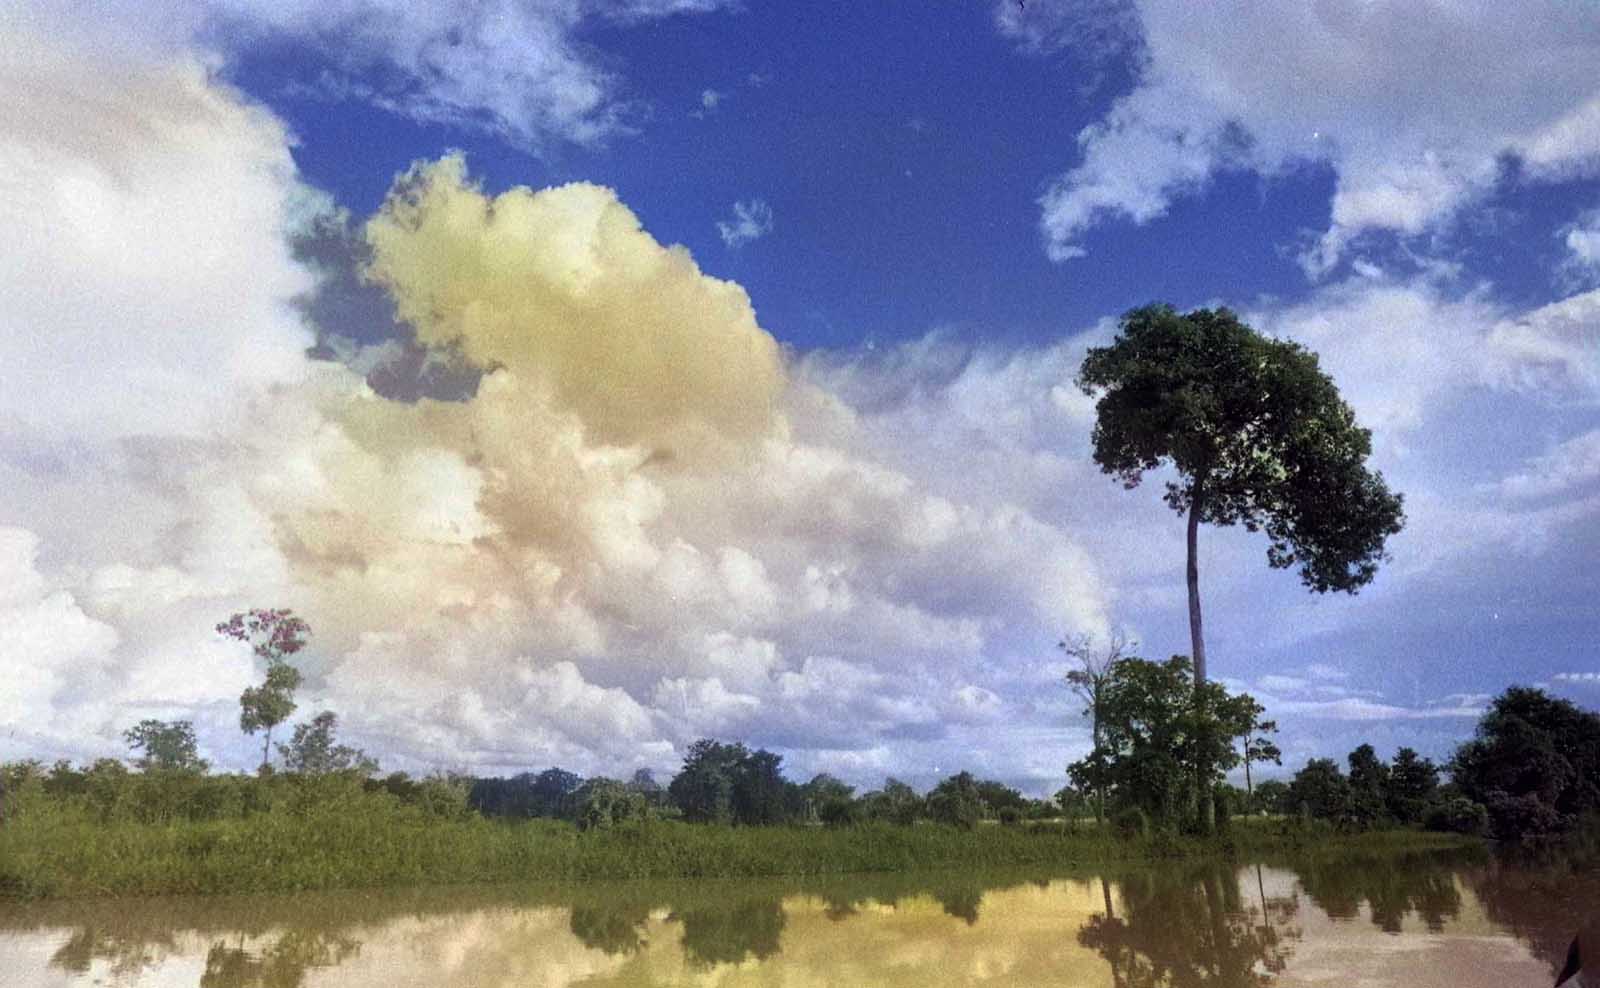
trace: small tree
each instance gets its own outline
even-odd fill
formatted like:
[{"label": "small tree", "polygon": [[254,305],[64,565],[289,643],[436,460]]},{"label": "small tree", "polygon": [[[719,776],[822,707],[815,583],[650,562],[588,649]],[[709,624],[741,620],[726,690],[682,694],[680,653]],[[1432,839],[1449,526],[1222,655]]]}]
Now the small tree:
[{"label": "small tree", "polygon": [[[1084,714],[1090,718],[1092,746],[1096,751],[1102,747],[1102,698],[1113,668],[1124,656],[1124,649],[1135,647],[1121,632],[1113,632],[1104,651],[1097,649],[1092,636],[1085,634],[1076,638],[1059,642],[1058,647],[1077,664],[1064,675],[1065,682],[1084,702]],[[1095,813],[1097,822],[1103,821],[1105,809],[1104,780],[1099,773],[1091,773],[1091,787],[1096,794]]]},{"label": "small tree", "polygon": [[191,722],[182,720],[169,723],[154,719],[144,719],[136,726],[125,731],[123,737],[132,750],[143,753],[133,759],[135,766],[142,771],[174,771],[204,773],[210,764],[198,756],[197,743]]},{"label": "small tree", "polygon": [[355,772],[368,777],[378,770],[378,763],[359,749],[336,743],[335,736],[337,724],[336,714],[329,710],[324,710],[315,716],[310,723],[296,725],[290,743],[277,745],[287,770],[304,775],[318,776],[341,772]]},{"label": "small tree", "polygon": [[255,655],[268,665],[262,686],[246,688],[240,698],[241,708],[240,727],[248,735],[264,730],[261,770],[269,768],[272,730],[291,716],[296,708],[293,695],[302,682],[301,672],[287,662],[288,657],[303,649],[311,632],[307,623],[286,609],[254,609],[247,612],[236,613],[216,626],[217,633],[250,644]]},{"label": "small tree", "polygon": [[1251,699],[1248,715],[1248,727],[1243,737],[1243,760],[1246,782],[1246,806],[1253,809],[1254,803],[1253,797],[1254,789],[1251,777],[1251,762],[1270,762],[1281,766],[1281,750],[1267,735],[1277,733],[1277,726],[1274,720],[1262,719],[1261,715],[1264,711],[1260,704]]}]

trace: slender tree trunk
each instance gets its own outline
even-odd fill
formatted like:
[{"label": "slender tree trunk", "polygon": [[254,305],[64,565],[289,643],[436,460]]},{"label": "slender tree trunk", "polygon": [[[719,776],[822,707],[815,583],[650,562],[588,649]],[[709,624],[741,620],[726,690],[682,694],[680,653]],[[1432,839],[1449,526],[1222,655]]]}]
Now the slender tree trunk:
[{"label": "slender tree trunk", "polygon": [[[1205,496],[1203,477],[1197,477],[1193,483],[1186,535],[1186,569],[1192,654],[1197,692],[1206,682],[1206,659],[1203,635],[1198,569],[1198,529]],[[1215,809],[1208,764],[1196,765],[1196,782],[1199,805],[1199,823],[1201,832],[1208,835],[1214,831]]]},{"label": "slender tree trunk", "polygon": [[266,727],[264,734],[263,759],[260,772],[264,773],[268,767],[270,755],[270,747],[271,725]]},{"label": "slender tree trunk", "polygon": [[[1100,708],[1100,687],[1097,683],[1093,701],[1091,705],[1092,717],[1092,737],[1096,754],[1100,751],[1101,743]],[[1104,786],[1103,782],[1096,786],[1096,819],[1097,825],[1103,825],[1105,806]]]},{"label": "slender tree trunk", "polygon": [[1251,760],[1250,753],[1250,735],[1246,734],[1244,744],[1244,754],[1243,758],[1247,785],[1247,801],[1246,805],[1253,814],[1254,809],[1253,800],[1253,788],[1251,780],[1250,764]]},{"label": "slender tree trunk", "polygon": [[1202,617],[1199,590],[1197,544],[1200,515],[1203,509],[1204,488],[1197,478],[1193,489],[1187,523],[1187,555],[1186,572],[1192,655],[1196,684],[1203,684],[1207,680],[1206,657],[1202,629]]}]

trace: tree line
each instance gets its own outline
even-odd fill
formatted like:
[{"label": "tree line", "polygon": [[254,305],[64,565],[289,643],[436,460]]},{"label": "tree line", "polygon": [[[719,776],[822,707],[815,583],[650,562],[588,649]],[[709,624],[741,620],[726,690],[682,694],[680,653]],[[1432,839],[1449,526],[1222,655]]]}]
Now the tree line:
[{"label": "tree line", "polygon": [[[1406,747],[1385,764],[1370,744],[1360,745],[1346,756],[1347,772],[1332,758],[1312,759],[1289,779],[1251,783],[1251,763],[1282,761],[1272,737],[1277,727],[1248,693],[1231,694],[1217,682],[1199,682],[1186,655],[1158,662],[1124,654],[1126,641],[1114,637],[1106,650],[1096,651],[1087,640],[1061,645],[1077,663],[1065,679],[1082,699],[1091,728],[1091,751],[1068,767],[1069,786],[1057,796],[1063,807],[1086,806],[1124,831],[1206,832],[1201,787],[1224,821],[1235,813],[1271,814],[1327,822],[1345,829],[1409,826],[1511,839],[1550,837],[1600,821],[1600,715],[1532,687],[1512,687],[1493,700],[1474,732],[1442,766]],[[1226,785],[1226,772],[1244,766],[1246,790]]]}]

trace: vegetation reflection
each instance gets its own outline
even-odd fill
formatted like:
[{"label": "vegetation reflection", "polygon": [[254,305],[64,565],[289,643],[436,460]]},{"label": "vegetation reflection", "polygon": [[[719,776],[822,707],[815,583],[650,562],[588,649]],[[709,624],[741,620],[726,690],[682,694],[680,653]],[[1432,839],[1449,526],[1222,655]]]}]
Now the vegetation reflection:
[{"label": "vegetation reflection", "polygon": [[1287,924],[1299,907],[1293,898],[1266,899],[1262,884],[1258,903],[1247,903],[1237,872],[1229,865],[1210,863],[1129,873],[1116,882],[1124,913],[1115,915],[1109,885],[1105,888],[1106,912],[1091,917],[1078,932],[1079,942],[1097,951],[1110,966],[1114,985],[1122,988],[1165,985],[1268,986],[1284,969],[1298,931]]}]

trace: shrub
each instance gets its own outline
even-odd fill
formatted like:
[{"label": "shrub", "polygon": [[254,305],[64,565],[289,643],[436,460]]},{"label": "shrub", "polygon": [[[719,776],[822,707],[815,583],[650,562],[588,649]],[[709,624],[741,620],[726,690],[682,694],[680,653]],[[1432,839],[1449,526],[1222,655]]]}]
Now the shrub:
[{"label": "shrub", "polygon": [[1019,825],[1022,821],[1023,817],[1022,811],[1013,806],[1006,806],[1001,808],[998,814],[998,819],[1002,825],[1011,826]]},{"label": "shrub", "polygon": [[1425,813],[1425,825],[1428,830],[1480,836],[1487,833],[1489,821],[1487,807],[1460,795],[1447,800],[1432,804]]}]

